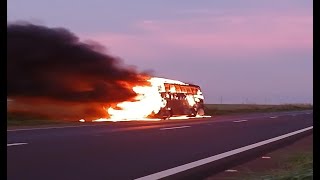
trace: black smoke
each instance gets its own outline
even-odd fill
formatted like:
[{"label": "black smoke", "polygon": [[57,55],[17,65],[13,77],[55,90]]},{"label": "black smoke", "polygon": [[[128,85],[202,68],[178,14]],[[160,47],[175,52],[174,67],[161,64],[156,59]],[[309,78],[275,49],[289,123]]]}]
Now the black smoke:
[{"label": "black smoke", "polygon": [[24,98],[44,99],[64,102],[83,103],[95,103],[110,104],[132,99],[136,94],[131,90],[132,85],[139,85],[147,83],[143,80],[147,75],[136,71],[136,70],[123,65],[121,60],[103,52],[102,46],[96,43],[85,43],[80,41],[78,37],[68,30],[63,28],[52,28],[27,23],[23,24],[11,24],[7,25],[7,94],[9,98]]}]

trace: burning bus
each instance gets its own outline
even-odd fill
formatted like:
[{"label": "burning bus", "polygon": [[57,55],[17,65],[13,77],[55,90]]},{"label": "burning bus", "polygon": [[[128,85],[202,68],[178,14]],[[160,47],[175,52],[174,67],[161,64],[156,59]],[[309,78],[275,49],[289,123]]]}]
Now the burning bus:
[{"label": "burning bus", "polygon": [[153,118],[168,119],[174,116],[181,116],[185,115],[190,117],[194,117],[198,115],[203,116],[204,114],[204,97],[200,88],[198,85],[184,83],[180,81],[173,80],[161,78],[154,78],[153,80],[158,82],[158,91],[161,97],[164,104],[157,113],[154,112],[147,117]]},{"label": "burning bus", "polygon": [[[198,85],[190,84],[175,80],[167,79],[165,78],[153,77],[147,80],[152,84],[149,86],[137,86],[133,87],[133,91],[137,94],[135,101],[127,101],[119,103],[116,107],[110,107],[106,110],[110,116],[109,120],[119,121],[122,120],[130,120],[153,119],[168,119],[172,117],[180,117],[182,116],[187,117],[204,116],[204,97],[200,88]],[[97,121],[102,121],[107,119],[98,119]]]}]

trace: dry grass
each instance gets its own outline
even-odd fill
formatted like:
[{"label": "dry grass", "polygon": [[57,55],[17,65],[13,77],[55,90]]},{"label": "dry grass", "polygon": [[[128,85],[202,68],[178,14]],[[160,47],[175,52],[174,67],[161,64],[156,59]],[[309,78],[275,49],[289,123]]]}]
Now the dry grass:
[{"label": "dry grass", "polygon": [[239,113],[260,112],[270,112],[287,111],[302,110],[306,110],[313,109],[313,106],[310,104],[292,104],[272,105],[268,105],[248,104],[206,104],[205,107],[206,114],[211,115],[215,115],[230,114]]},{"label": "dry grass", "polygon": [[30,114],[12,113],[7,113],[7,127],[18,126],[31,126],[42,125],[61,124],[69,124],[76,123],[76,121],[72,122],[65,120],[61,119],[59,120],[50,118],[46,116],[42,115]]},{"label": "dry grass", "polygon": [[243,177],[240,178],[242,179],[255,180],[312,180],[313,178],[313,153],[311,152],[304,152],[306,153],[302,153],[294,155],[293,155],[289,158],[283,162],[282,166],[278,169],[260,173],[252,173]]},{"label": "dry grass", "polygon": [[[205,111],[207,115],[217,115],[232,114],[239,113],[262,112],[272,112],[281,111],[300,110],[313,109],[312,105],[306,104],[296,104],[274,105],[266,105],[246,104],[205,104]],[[65,124],[76,123],[79,121],[73,121],[73,122],[61,119],[50,119],[49,117],[42,115],[30,115],[15,113],[7,113],[7,126],[31,126],[51,124]]]}]

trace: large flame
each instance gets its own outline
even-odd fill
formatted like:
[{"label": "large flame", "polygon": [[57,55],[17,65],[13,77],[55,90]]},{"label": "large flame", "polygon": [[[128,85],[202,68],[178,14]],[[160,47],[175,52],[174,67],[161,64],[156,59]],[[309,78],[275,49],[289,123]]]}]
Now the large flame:
[{"label": "large flame", "polygon": [[111,107],[107,110],[111,117],[111,119],[123,119],[123,120],[127,119],[144,118],[154,112],[154,113],[158,113],[161,107],[165,107],[166,103],[159,93],[158,86],[160,85],[160,81],[156,78],[152,78],[148,80],[151,84],[151,86],[137,86],[133,87],[133,91],[138,94],[137,95],[134,102],[126,101],[118,104],[117,107],[122,108],[119,110]]},{"label": "large flame", "polygon": [[[134,86],[133,90],[137,95],[133,101],[127,101],[119,103],[116,107],[110,107],[105,109],[111,117],[107,119],[106,118],[102,118],[95,120],[95,122],[104,121],[120,121],[141,120],[161,120],[159,119],[151,119],[147,117],[151,114],[157,114],[161,108],[165,107],[167,102],[161,95],[159,92],[165,92],[165,88],[163,85],[164,83],[184,85],[189,85],[180,81],[155,77],[153,77],[147,80],[151,84],[148,86]],[[188,95],[186,96],[188,104],[192,107],[194,105],[199,101],[199,99],[203,98],[202,92],[199,89],[196,95]],[[188,119],[191,117],[183,116],[178,117],[172,117],[169,119]],[[173,93],[178,91],[172,85],[169,90],[169,91]],[[192,118],[199,118],[200,116],[195,116],[197,117]],[[83,118],[80,122],[84,122]],[[207,116],[201,116],[201,117],[209,117]]]}]

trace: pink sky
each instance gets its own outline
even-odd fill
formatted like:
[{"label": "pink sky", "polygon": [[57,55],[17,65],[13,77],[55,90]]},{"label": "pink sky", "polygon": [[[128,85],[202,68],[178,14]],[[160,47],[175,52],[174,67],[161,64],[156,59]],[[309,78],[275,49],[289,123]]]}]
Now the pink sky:
[{"label": "pink sky", "polygon": [[134,2],[119,0],[102,1],[96,0],[78,2],[76,6],[73,1],[57,0],[53,1],[31,0],[8,1],[8,21],[26,20],[36,22],[52,27],[64,27],[75,33],[83,40],[93,40],[107,47],[107,52],[124,60],[125,64],[134,65],[141,70],[153,70],[155,75],[199,84],[205,93],[206,101],[210,103],[220,102],[220,96],[224,99],[223,103],[242,103],[248,98],[251,103],[311,103],[313,98],[313,2],[309,0],[237,0],[221,1],[203,0],[199,1],[189,0],[178,1],[174,0],[138,0]]},{"label": "pink sky", "polygon": [[250,15],[240,16],[217,16],[206,13],[199,17],[195,17],[187,19],[163,20],[143,20],[131,25],[132,27],[140,31],[140,33],[119,33],[109,32],[83,35],[82,37],[92,39],[106,45],[111,52],[125,57],[149,61],[152,57],[163,57],[163,54],[169,53],[174,50],[181,51],[191,51],[195,53],[199,53],[214,57],[223,55],[236,56],[248,55],[252,56],[275,52],[279,51],[312,49],[313,37],[313,29],[312,15],[309,13],[303,13],[297,14],[285,12],[280,13],[264,14],[256,16]]}]

